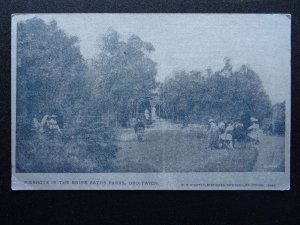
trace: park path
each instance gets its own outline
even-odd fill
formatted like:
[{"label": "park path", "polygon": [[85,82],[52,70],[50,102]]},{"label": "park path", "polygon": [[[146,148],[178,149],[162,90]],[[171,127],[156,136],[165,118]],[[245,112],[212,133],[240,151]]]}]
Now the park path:
[{"label": "park path", "polygon": [[135,172],[145,171],[152,172],[161,172],[165,170],[165,158],[164,143],[169,142],[164,136],[164,132],[167,130],[174,130],[178,129],[178,126],[167,122],[165,120],[161,120],[155,123],[151,126],[146,128],[144,136],[143,142],[138,142],[135,132],[132,128],[124,129],[119,129],[118,136],[119,145],[121,148],[118,152],[114,163],[118,170],[130,171]]},{"label": "park path", "polygon": [[173,124],[162,119],[146,129],[143,142],[138,142],[133,129],[120,129],[118,136],[120,149],[117,154],[116,160],[114,162],[118,170],[131,171],[167,172],[172,171],[182,171],[198,167],[199,161],[204,158],[199,156],[201,145],[203,146],[203,141],[195,137],[191,137],[187,129],[183,129],[181,124]]}]

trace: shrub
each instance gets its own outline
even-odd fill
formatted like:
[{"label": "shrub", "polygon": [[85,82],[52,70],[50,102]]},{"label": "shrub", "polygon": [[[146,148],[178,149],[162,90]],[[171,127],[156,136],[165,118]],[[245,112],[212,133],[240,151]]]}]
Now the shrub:
[{"label": "shrub", "polygon": [[[32,131],[30,137],[22,135],[22,133],[17,134],[17,150],[16,152],[17,172],[38,173],[47,172],[60,173],[67,172],[71,173],[98,172],[104,172],[111,171],[112,165],[112,159],[114,159],[118,148],[114,143],[114,131],[110,128],[98,123],[90,123],[85,126],[80,126],[68,133],[63,131],[62,135],[57,132],[52,135],[48,133],[41,133],[38,131]],[[24,131],[24,129],[19,129]]]}]

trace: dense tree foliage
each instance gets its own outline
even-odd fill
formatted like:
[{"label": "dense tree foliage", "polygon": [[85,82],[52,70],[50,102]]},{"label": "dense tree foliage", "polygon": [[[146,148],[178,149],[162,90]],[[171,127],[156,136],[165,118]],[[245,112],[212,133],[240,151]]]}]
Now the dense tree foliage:
[{"label": "dense tree foliage", "polygon": [[237,72],[233,72],[229,59],[226,59],[224,69],[213,74],[206,71],[206,73],[195,71],[188,72],[184,71],[176,72],[173,77],[165,82],[160,90],[160,94],[163,105],[162,109],[164,116],[176,120],[185,120],[203,122],[210,118],[225,120],[232,119],[241,119],[247,127],[250,116],[256,117],[261,120],[271,115],[271,102],[263,87],[262,83],[258,75],[247,66],[243,65]]},{"label": "dense tree foliage", "polygon": [[130,102],[143,97],[148,96],[157,85],[155,78],[157,72],[156,67],[156,63],[150,59],[149,55],[155,50],[151,43],[142,41],[137,35],[131,35],[126,42],[121,40],[120,36],[114,29],[110,29],[99,42],[99,54],[92,64],[93,88],[93,100],[91,101],[96,112],[110,112],[118,116],[122,125],[128,121]]},{"label": "dense tree foliage", "polygon": [[[17,153],[17,171],[22,172],[88,172],[107,171],[111,169],[110,163],[118,149],[114,142],[114,131],[104,125],[98,117],[90,117],[89,103],[90,97],[89,80],[87,74],[87,67],[79,48],[77,37],[69,36],[59,29],[55,21],[47,24],[41,19],[34,18],[18,23],[17,32]],[[34,126],[33,119],[40,121],[46,115],[56,114],[58,123],[62,131],[51,130],[49,133]]]},{"label": "dense tree foliage", "polygon": [[61,30],[57,26],[56,22],[52,21],[48,26],[42,19],[35,18],[26,21],[18,23],[17,42],[17,116],[24,116],[32,118],[38,116],[54,113],[59,113],[65,115],[65,118],[72,118],[74,114],[86,99],[86,95],[84,86],[85,82],[85,75],[86,67],[79,48],[78,42],[78,38],[73,36],[68,36]]},{"label": "dense tree foliage", "polygon": [[284,102],[275,104],[273,107],[273,132],[274,134],[283,135],[285,134],[285,110],[286,106],[285,105],[285,100]]}]

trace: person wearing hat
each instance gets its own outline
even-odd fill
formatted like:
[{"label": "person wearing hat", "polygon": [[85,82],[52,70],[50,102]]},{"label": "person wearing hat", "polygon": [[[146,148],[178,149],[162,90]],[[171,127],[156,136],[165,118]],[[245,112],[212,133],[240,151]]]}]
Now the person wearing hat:
[{"label": "person wearing hat", "polygon": [[217,125],[213,119],[209,119],[209,125],[210,127],[208,131],[208,140],[209,138],[208,148],[211,149],[218,148],[219,146],[219,129]]},{"label": "person wearing hat", "polygon": [[232,122],[230,121],[225,124],[227,125],[225,130],[223,134],[220,135],[220,138],[222,142],[224,147],[231,149],[233,149],[233,134],[232,136],[234,129],[234,127]]},{"label": "person wearing hat", "polygon": [[259,143],[260,129],[258,122],[258,119],[257,119],[253,117],[251,117],[250,120],[252,123],[252,125],[247,129],[248,131],[248,138],[249,136],[251,140],[255,142],[255,144],[258,144]]},{"label": "person wearing hat", "polygon": [[245,141],[246,137],[246,130],[243,123],[240,122],[240,120],[236,120],[236,121],[233,126],[234,126],[233,135],[232,133],[233,137],[233,147],[236,142],[240,142]]},{"label": "person wearing hat", "polygon": [[53,116],[52,114],[48,122],[48,123],[50,130],[57,130],[60,134],[61,132],[61,131],[58,125],[56,120],[57,116],[53,114]]},{"label": "person wearing hat", "polygon": [[226,126],[224,122],[222,121],[218,123],[218,126],[220,133],[224,133],[226,128]]}]

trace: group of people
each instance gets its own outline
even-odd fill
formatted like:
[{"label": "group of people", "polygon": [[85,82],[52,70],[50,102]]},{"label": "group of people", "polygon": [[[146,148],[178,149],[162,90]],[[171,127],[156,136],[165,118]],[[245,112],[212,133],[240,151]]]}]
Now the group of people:
[{"label": "group of people", "polygon": [[[229,121],[225,122],[221,121],[218,122],[213,119],[209,119],[208,140],[208,149],[216,149],[221,148],[234,149],[235,143],[238,142],[252,142],[258,145],[261,132],[260,127],[258,123],[258,119],[251,117],[250,119],[252,124],[247,128],[244,127],[244,124],[239,121]],[[50,116],[46,114],[40,122],[35,118],[33,120],[35,128],[39,130],[42,134],[43,132],[56,133],[61,133],[61,129],[57,121],[57,116],[54,114]],[[138,141],[142,141],[144,132],[146,127],[142,118],[138,117],[134,126],[134,130],[137,136]]]},{"label": "group of people", "polygon": [[57,121],[57,116],[54,114],[50,116],[49,115],[45,115],[40,122],[35,118],[33,119],[34,127],[40,131],[41,133],[46,132],[54,133],[55,132],[62,133]]},{"label": "group of people", "polygon": [[208,148],[211,149],[225,148],[230,149],[234,149],[235,142],[252,142],[255,144],[259,143],[260,132],[260,128],[258,123],[258,119],[251,117],[251,126],[245,128],[243,123],[236,121],[235,122],[231,121],[225,122],[221,121],[217,123],[214,119],[210,119],[209,122],[208,137],[209,141]]}]

